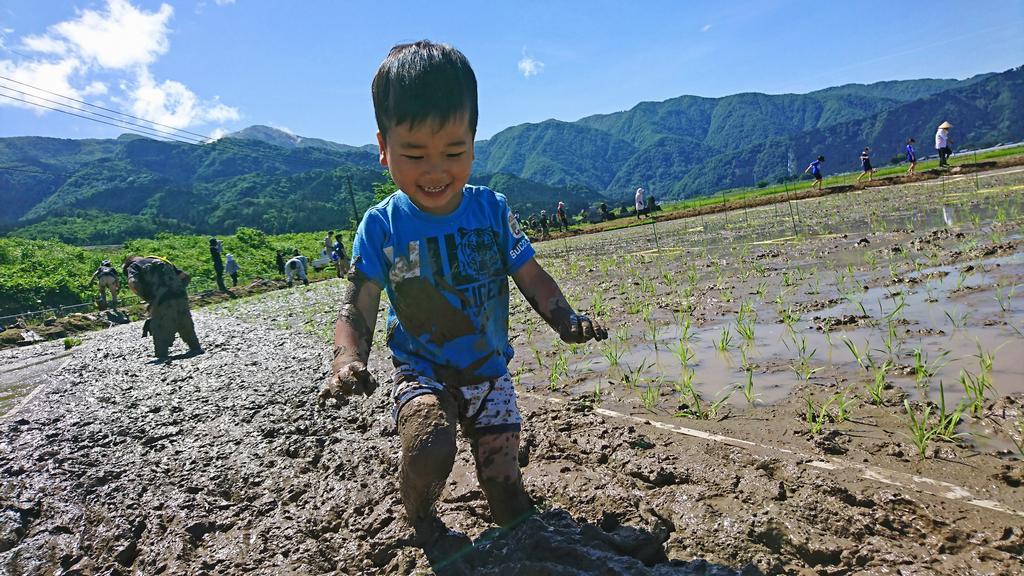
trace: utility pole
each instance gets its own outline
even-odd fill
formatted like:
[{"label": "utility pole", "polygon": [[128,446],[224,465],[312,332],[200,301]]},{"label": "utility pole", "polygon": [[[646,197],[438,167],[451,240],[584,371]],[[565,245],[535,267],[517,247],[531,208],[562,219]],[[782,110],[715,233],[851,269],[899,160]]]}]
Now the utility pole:
[{"label": "utility pole", "polygon": [[359,218],[358,212],[351,181],[351,173],[346,173],[347,186],[352,206],[352,228],[354,232],[358,228]]}]

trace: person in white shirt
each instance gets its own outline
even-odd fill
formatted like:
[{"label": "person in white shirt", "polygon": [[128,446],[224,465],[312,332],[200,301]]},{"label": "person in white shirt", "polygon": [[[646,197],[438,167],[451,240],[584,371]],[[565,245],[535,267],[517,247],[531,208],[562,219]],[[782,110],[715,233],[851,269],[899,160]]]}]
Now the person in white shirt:
[{"label": "person in white shirt", "polygon": [[645,202],[644,197],[645,190],[641,187],[637,189],[635,195],[635,206],[637,219],[640,219],[641,215],[646,212],[646,206]]},{"label": "person in white shirt", "polygon": [[954,126],[945,120],[938,128],[935,137],[935,147],[937,151],[939,159],[939,166],[944,167],[948,165],[947,160],[953,154],[951,149],[948,130]]},{"label": "person in white shirt", "polygon": [[293,279],[296,275],[301,280],[305,286],[309,284],[306,272],[306,268],[303,256],[297,256],[290,259],[285,266],[285,276],[289,287],[293,287]]}]

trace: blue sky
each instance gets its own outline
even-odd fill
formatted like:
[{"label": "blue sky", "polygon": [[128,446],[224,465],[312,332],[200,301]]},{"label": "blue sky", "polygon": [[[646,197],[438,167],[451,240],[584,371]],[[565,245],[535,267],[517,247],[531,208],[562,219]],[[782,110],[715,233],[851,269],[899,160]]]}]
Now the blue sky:
[{"label": "blue sky", "polygon": [[[793,1],[717,2],[499,1],[391,2],[228,0],[79,0],[73,1],[5,0],[0,7],[0,76],[203,135],[222,134],[254,124],[268,124],[297,134],[357,145],[373,142],[375,131],[369,85],[378,64],[394,43],[424,38],[453,44],[467,55],[478,76],[481,108],[478,138],[486,138],[509,126],[553,118],[571,121],[588,115],[629,109],[641,101],[658,101],[685,94],[715,97],[742,92],[804,92],[844,83],[919,78],[959,78],[1024,65],[1024,1],[843,2],[797,2]],[[69,138],[112,137],[124,131],[0,97],[0,136],[40,135]],[[0,79],[0,85],[32,93],[32,89]],[[32,100],[31,96],[0,89],[1,94]]]}]

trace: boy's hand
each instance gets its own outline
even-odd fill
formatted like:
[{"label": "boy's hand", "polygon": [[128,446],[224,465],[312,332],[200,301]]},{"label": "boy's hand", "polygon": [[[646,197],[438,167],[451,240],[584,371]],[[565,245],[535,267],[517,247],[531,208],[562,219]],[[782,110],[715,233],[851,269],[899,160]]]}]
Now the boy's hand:
[{"label": "boy's hand", "polygon": [[330,380],[324,386],[319,395],[319,399],[322,404],[331,398],[351,395],[357,393],[369,396],[377,388],[377,383],[363,362],[338,359],[333,366],[333,374]]},{"label": "boy's hand", "polygon": [[598,341],[607,339],[608,335],[607,330],[598,322],[585,315],[572,313],[568,315],[565,321],[561,323],[558,330],[560,337],[564,342],[571,343],[582,343],[593,339]]}]

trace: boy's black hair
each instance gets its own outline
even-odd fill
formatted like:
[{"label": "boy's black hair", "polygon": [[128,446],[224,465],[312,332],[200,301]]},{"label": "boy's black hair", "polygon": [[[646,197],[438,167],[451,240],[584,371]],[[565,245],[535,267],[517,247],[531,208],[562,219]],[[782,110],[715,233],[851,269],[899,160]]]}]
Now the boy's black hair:
[{"label": "boy's black hair", "polygon": [[819,155],[817,158],[818,161],[825,161],[825,157],[823,155]]},{"label": "boy's black hair", "polygon": [[448,45],[422,40],[414,43],[395,45],[381,64],[372,82],[372,95],[378,129],[385,141],[390,128],[407,123],[411,129],[423,121],[433,121],[442,126],[461,115],[466,114],[471,133],[475,136],[478,117],[477,83],[475,75],[466,57],[458,50]]},{"label": "boy's black hair", "polygon": [[914,143],[916,142],[914,138],[909,138],[907,142],[909,144]]}]

